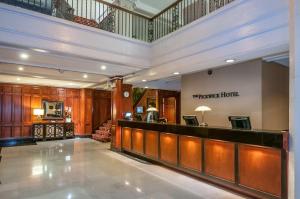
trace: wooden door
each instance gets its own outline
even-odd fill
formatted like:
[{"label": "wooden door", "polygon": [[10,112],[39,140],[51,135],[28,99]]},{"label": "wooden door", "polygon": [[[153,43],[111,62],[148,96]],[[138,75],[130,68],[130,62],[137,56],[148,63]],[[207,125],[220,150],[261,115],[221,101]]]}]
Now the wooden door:
[{"label": "wooden door", "polygon": [[163,117],[167,119],[168,121],[168,123],[176,123],[176,98],[174,97],[170,97],[168,98],[163,98]]}]

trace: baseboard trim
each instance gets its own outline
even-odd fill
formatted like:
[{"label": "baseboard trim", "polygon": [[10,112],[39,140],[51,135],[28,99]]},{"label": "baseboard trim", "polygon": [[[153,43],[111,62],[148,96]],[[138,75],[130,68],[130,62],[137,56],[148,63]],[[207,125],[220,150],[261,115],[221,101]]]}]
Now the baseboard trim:
[{"label": "baseboard trim", "polygon": [[75,135],[75,138],[92,138],[92,135]]},{"label": "baseboard trim", "polygon": [[20,137],[18,138],[1,138],[0,141],[0,147],[12,147],[17,146],[32,145],[36,145],[36,142],[34,138],[32,137]]}]

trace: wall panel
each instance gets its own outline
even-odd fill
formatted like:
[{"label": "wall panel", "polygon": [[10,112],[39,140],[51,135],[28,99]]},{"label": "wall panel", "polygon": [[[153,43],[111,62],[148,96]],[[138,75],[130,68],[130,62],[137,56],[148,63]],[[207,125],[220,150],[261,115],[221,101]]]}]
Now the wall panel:
[{"label": "wall panel", "polygon": [[[33,109],[38,108],[42,108],[42,100],[56,100],[63,101],[65,106],[68,106],[72,108],[72,120],[75,126],[75,135],[79,133],[82,135],[87,134],[91,134],[92,130],[92,126],[93,118],[92,120],[93,104],[93,90],[89,89],[81,89],[88,94],[84,104],[80,102],[80,89],[57,88],[53,87],[23,85],[5,84],[0,84],[0,137],[24,137],[31,136],[31,125],[35,122],[39,122],[35,116],[33,116]],[[106,108],[110,110],[110,104],[107,103]],[[86,109],[87,115],[80,109]],[[81,126],[81,118],[84,118],[83,123]]]},{"label": "wall panel", "polygon": [[165,133],[161,133],[160,136],[160,159],[170,164],[176,165],[178,161],[177,154],[177,146],[178,144],[177,139],[177,135],[173,134]]},{"label": "wall panel", "polygon": [[202,164],[202,143],[200,138],[193,137],[187,136],[180,136],[179,141],[179,151],[180,155],[179,156],[180,160],[179,161],[180,166],[189,169],[194,170],[200,172],[202,171],[201,162]]},{"label": "wall panel", "polygon": [[214,140],[205,140],[205,147],[204,145],[205,151],[204,153],[205,157],[205,173],[212,176],[234,182],[235,179],[234,170],[234,162],[235,158],[234,153],[234,144],[232,143]]},{"label": "wall panel", "polygon": [[[240,183],[241,185],[257,189],[277,196],[281,196],[281,151],[276,149],[270,148],[266,148],[254,146],[239,144],[239,167]],[[254,172],[257,175],[253,175]],[[268,179],[272,179],[271,181]]]}]

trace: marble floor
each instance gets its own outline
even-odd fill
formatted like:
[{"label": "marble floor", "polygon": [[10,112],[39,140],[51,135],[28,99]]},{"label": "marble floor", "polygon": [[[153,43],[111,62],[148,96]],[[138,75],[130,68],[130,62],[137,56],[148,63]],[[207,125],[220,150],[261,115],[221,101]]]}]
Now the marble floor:
[{"label": "marble floor", "polygon": [[0,186],[0,199],[109,199],[176,199],[241,199],[242,197],[235,195],[176,172],[162,167],[128,158],[109,150],[109,145],[97,142],[90,139],[75,139],[60,141],[40,142],[36,145],[6,148],[2,149],[3,157],[0,167],[0,179],[2,183]]}]

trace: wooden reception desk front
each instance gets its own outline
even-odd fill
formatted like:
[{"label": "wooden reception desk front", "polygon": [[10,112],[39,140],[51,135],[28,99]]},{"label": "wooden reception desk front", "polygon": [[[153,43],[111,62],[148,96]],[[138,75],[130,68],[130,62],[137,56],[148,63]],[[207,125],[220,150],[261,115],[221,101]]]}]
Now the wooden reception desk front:
[{"label": "wooden reception desk front", "polygon": [[118,124],[121,128],[121,151],[136,156],[158,163],[197,177],[201,179],[230,190],[254,198],[287,198],[287,163],[288,133],[286,132],[228,129],[224,128],[196,127],[178,125],[151,123],[119,120]]}]

